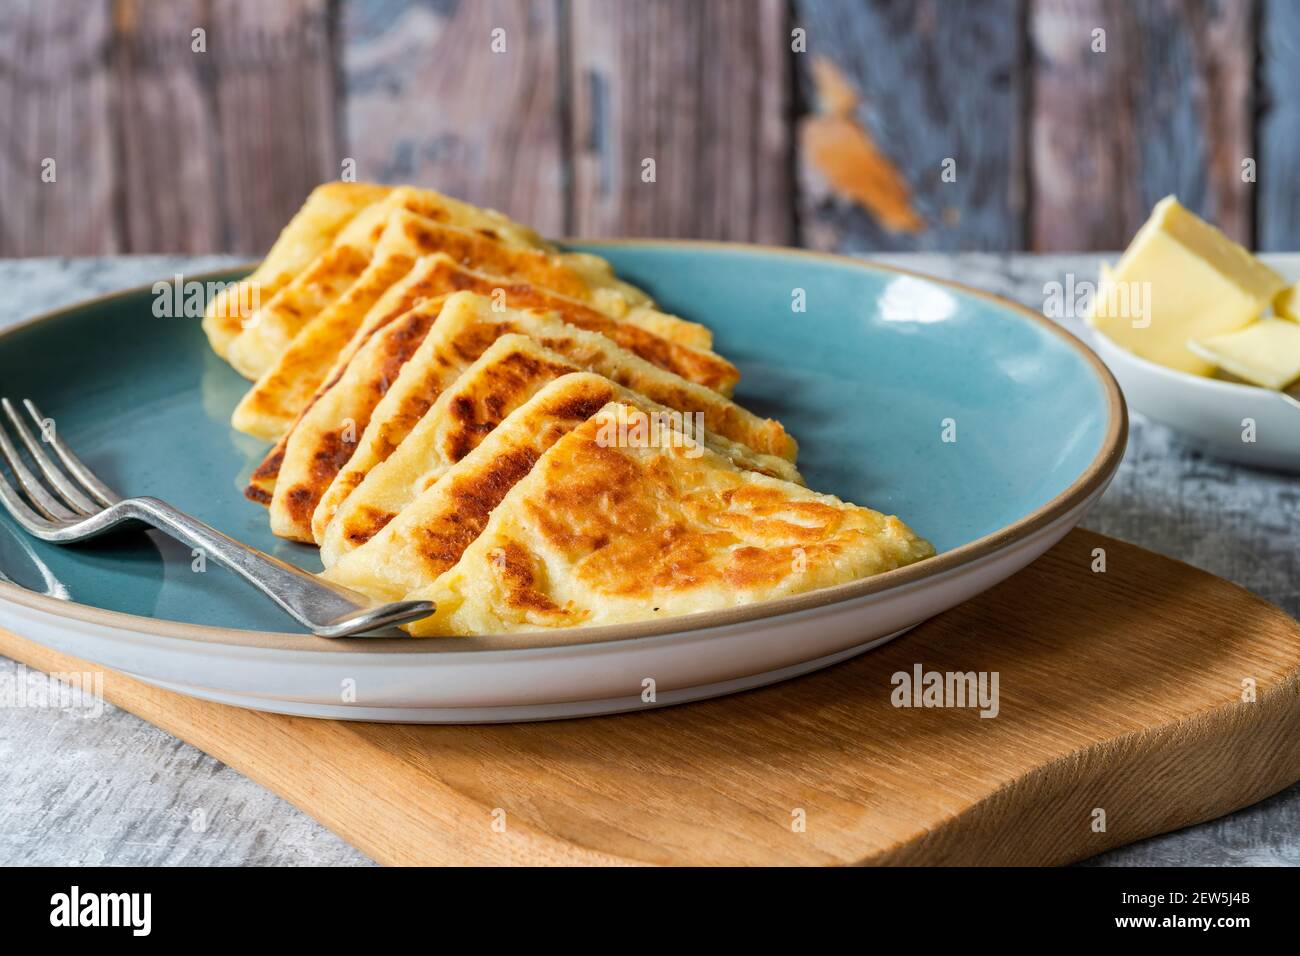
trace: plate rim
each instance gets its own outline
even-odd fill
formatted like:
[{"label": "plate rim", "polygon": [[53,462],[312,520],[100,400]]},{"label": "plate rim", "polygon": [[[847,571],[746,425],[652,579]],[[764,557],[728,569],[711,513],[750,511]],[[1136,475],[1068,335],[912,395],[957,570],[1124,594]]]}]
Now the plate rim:
[{"label": "plate rim", "polygon": [[[377,652],[427,653],[538,650],[650,638],[767,619],[817,609],[938,578],[979,561],[1034,534],[1086,501],[1117,469],[1125,451],[1130,421],[1124,395],[1110,370],[1092,348],[1067,329],[1035,311],[996,294],[957,281],[849,255],[779,246],[712,240],[571,237],[557,240],[562,247],[687,247],[704,250],[815,259],[860,269],[920,279],[984,300],[1021,316],[1059,338],[1082,358],[1099,381],[1108,411],[1107,429],[1097,454],[1068,487],[1015,522],[935,557],[863,579],[782,598],[655,621],[456,638],[451,641],[405,637],[328,639],[301,632],[250,630],[166,620],[102,608],[40,594],[0,579],[0,599],[60,617],[113,629],[235,647],[323,652],[346,650]],[[30,326],[151,290],[161,279],[50,309],[0,329],[0,341]],[[256,268],[256,261],[196,272],[187,279],[197,281]]]}]

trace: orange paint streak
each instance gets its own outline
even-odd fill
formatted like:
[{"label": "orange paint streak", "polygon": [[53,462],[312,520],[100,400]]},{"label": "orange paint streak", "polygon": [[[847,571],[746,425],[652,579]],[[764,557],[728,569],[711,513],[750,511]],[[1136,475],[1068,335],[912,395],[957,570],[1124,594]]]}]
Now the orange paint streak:
[{"label": "orange paint streak", "polygon": [[893,232],[915,233],[925,228],[925,222],[912,206],[910,189],[905,179],[887,155],[880,150],[854,117],[859,100],[858,94],[831,61],[817,57],[811,66],[821,111],[805,119],[801,125],[800,136],[804,154],[825,179],[834,193],[865,208],[887,229]]}]

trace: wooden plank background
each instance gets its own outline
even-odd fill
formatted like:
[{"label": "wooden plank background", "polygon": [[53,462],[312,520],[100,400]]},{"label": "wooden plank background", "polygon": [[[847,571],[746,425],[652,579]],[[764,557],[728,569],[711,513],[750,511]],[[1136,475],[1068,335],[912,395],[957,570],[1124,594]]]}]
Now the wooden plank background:
[{"label": "wooden plank background", "polygon": [[264,250],[313,184],[338,177],[427,185],[506,211],[550,234],[702,237],[849,250],[1088,250],[1121,248],[1159,197],[1172,192],[1234,236],[1261,249],[1300,249],[1300,107],[1289,95],[1300,86],[1300,4],[1287,0],[277,0],[0,0],[0,256]]},{"label": "wooden plank background", "polygon": [[[1123,0],[1040,0],[1031,5],[1029,26],[1035,81],[1029,164],[1033,197],[1031,238],[1034,249],[1121,248],[1146,218],[1155,202],[1171,192],[1239,240],[1252,241],[1253,186],[1242,179],[1242,161],[1253,156],[1254,104],[1252,85],[1256,4],[1253,0],[1172,3]],[[1094,50],[1092,31],[1103,30],[1104,49]]]}]

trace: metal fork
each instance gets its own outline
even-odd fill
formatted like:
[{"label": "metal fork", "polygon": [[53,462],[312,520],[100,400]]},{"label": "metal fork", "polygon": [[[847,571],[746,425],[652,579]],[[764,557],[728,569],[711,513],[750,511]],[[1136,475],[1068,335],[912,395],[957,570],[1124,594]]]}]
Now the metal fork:
[{"label": "metal fork", "polygon": [[[376,602],[355,591],[326,582],[283,561],[241,543],[154,497],[120,498],[88,469],[53,431],[30,399],[22,402],[42,436],[39,441],[7,397],[0,403],[14,430],[54,492],[33,475],[0,422],[0,451],[27,499],[0,473],[0,503],[25,530],[42,540],[63,544],[85,540],[122,528],[154,528],[205,553],[258,588],[315,635],[332,638],[355,635],[391,624],[427,616],[435,609],[429,601]],[[51,447],[63,468],[41,446]]]}]

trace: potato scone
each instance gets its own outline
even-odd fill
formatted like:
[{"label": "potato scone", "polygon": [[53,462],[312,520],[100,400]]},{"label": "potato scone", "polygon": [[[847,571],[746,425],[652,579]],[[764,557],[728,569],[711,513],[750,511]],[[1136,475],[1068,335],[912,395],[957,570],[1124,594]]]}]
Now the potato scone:
[{"label": "potato scone", "polygon": [[[465,290],[489,297],[494,307],[554,311],[569,324],[605,335],[617,344],[656,365],[725,395],[730,395],[740,374],[733,364],[711,350],[687,343],[699,340],[703,326],[650,309],[634,307],[618,319],[583,302],[527,282],[496,276],[462,266],[444,252],[422,258],[406,279],[408,297],[434,298]],[[350,349],[392,318],[392,309],[382,300],[366,317],[350,343]]]},{"label": "potato scone", "polygon": [[[373,254],[362,273],[340,297],[311,319],[297,334],[270,367],[266,369],[235,408],[231,421],[234,428],[267,441],[276,441],[285,433],[330,373],[341,352],[369,312],[383,299],[386,292],[399,284],[425,252],[432,251],[413,240],[406,227],[414,215],[400,211],[390,214]],[[384,307],[392,314],[396,304],[391,301]],[[396,315],[410,307],[398,308]]]},{"label": "potato scone", "polygon": [[256,470],[245,495],[259,501],[268,479],[275,481],[270,502],[270,526],[275,535],[312,543],[311,518],[325,490],[349,458],[377,403],[436,322],[443,300],[437,299],[409,311],[375,332],[344,366],[337,368],[330,382],[320,390],[286,436]]},{"label": "potato scone", "polygon": [[730,394],[740,376],[737,368],[708,347],[695,344],[712,338],[704,326],[645,307],[631,308],[619,318],[579,300],[529,282],[475,270],[440,252],[422,258],[403,281],[404,291],[400,301],[381,300],[366,317],[341,354],[340,362],[373,332],[398,314],[401,302],[445,296],[464,290],[490,297],[493,307],[556,311],[564,321],[584,329],[600,332],[648,361],[724,394]]},{"label": "potato scone", "polygon": [[[407,505],[470,453],[514,410],[555,379],[582,370],[601,372],[600,363],[584,366],[522,334],[508,333],[495,340],[472,365],[452,381],[387,458],[366,473],[333,513],[328,510],[333,501],[323,499],[313,518],[313,533],[321,547],[322,561],[328,568],[342,555],[368,541]],[[680,422],[700,434],[713,434],[715,442],[725,443],[729,454],[751,469],[791,481],[803,482],[793,464],[784,458],[762,453],[710,430],[706,413],[672,408]],[[668,374],[646,364],[641,376],[611,363],[607,366],[625,385],[651,402],[657,398],[677,398],[680,394]],[[361,471],[353,465],[362,450],[388,443],[382,435],[371,435],[374,445],[363,442],[335,482],[353,480]],[[430,336],[438,338],[443,316]],[[656,401],[655,408],[670,408]]]},{"label": "potato scone", "polygon": [[[532,247],[512,246],[478,231],[446,225],[401,209],[391,214],[367,268],[340,298],[308,321],[296,334],[271,367],[264,372],[231,416],[234,428],[273,442],[285,432],[325,378],[382,293],[412,271],[418,257],[443,251],[463,265],[541,287],[572,298],[616,316],[642,317],[691,345],[709,345],[712,337],[704,327],[648,308],[644,294],[614,279],[607,263],[595,257],[553,253]],[[379,314],[391,314],[394,308],[388,304]]]},{"label": "potato scone", "polygon": [[[793,462],[798,446],[778,422],[756,416],[725,397],[653,365],[619,347],[604,336],[566,324],[552,314],[493,309],[489,301],[469,292],[447,297],[437,323],[374,410],[351,458],[330,485],[313,516],[312,529],[327,566],[341,553],[364,542],[376,528],[376,517],[390,516],[474,447],[501,419],[557,374],[580,369],[596,372],[667,407],[700,415],[707,429],[759,452]],[[770,472],[797,481],[796,470],[774,464]],[[496,339],[514,332],[528,338],[511,337],[508,344]],[[481,353],[476,363],[462,373],[463,365]]]},{"label": "potato scone", "polygon": [[371,260],[391,213],[406,211],[440,222],[486,230],[505,241],[549,250],[553,248],[533,232],[497,213],[484,210],[428,190],[400,187],[363,209],[342,228],[328,248],[248,318],[241,333],[230,343],[226,357],[235,369],[250,379],[258,379],[288,346],[294,335],[309,321],[342,295],[359,277]]},{"label": "potato scone", "polygon": [[[615,401],[555,442],[497,504],[485,526],[452,567],[429,586],[417,587],[400,596],[434,600],[436,613],[406,627],[415,636],[466,635],[626,623],[738,606],[823,588],[905,566],[934,554],[934,549],[898,519],[796,485],[743,470],[711,450],[693,450],[669,441],[637,441],[627,427],[639,411]],[[422,557],[439,534],[429,540],[411,538],[410,557]],[[390,527],[404,523],[405,511]]]},{"label": "potato scone", "polygon": [[[327,488],[354,453],[359,439],[365,432],[376,407],[433,332],[433,343],[419,357],[419,368],[435,370],[438,375],[453,377],[480,355],[498,333],[480,324],[471,329],[468,322],[454,323],[448,334],[438,333],[446,300],[438,299],[417,307],[375,331],[302,414],[283,443],[254,474],[252,498],[260,498],[271,478],[270,522],[274,534],[302,541],[317,540],[312,520]],[[538,356],[531,380],[520,370],[498,376],[493,393],[478,397],[501,412],[495,420],[475,426],[485,432],[536,387],[537,380],[560,375]],[[646,374],[635,378],[674,398],[681,394],[672,380]],[[730,401],[718,395],[714,407]],[[576,370],[577,366],[567,362],[564,371]]]},{"label": "potato scone", "polygon": [[[613,399],[665,422],[682,416],[593,373],[574,372],[550,382],[497,426],[477,447],[402,510],[364,545],[349,552],[323,573],[325,578],[387,601],[409,591],[432,584],[436,577],[452,567],[486,524],[491,513],[513,485],[524,477],[550,446]],[[701,435],[671,429],[687,453],[699,455],[711,448],[720,460],[734,460],[743,465],[785,461],[761,455],[706,431]]]},{"label": "potato scone", "polygon": [[[548,308],[557,311],[564,320],[581,328],[597,331],[655,365],[728,396],[740,372],[718,354],[668,341],[637,322],[635,309],[619,321],[584,304],[525,283],[517,283],[462,268],[443,252],[420,260],[408,276],[385,293],[367,315],[334,364],[333,369],[299,417],[255,471],[244,493],[252,500],[270,504],[292,434],[324,393],[334,387],[361,349],[405,313],[400,310],[405,303],[440,301],[443,295],[466,289],[493,296],[493,307]],[[391,373],[372,378],[376,389],[372,402],[383,396],[400,366],[391,364]],[[350,456],[351,447],[339,447],[332,454],[341,455],[340,464]],[[386,333],[385,342],[395,341]]]},{"label": "potato scone", "polygon": [[313,402],[335,383],[359,348],[370,340],[374,332],[390,324],[414,308],[432,307],[436,316],[444,296],[430,296],[427,272],[421,267],[427,260],[421,259],[408,274],[385,290],[363,320],[362,324],[335,359],[324,381],[315,389],[299,414],[254,471],[244,493],[246,497],[263,504],[270,504],[290,434],[298,419],[310,409]]},{"label": "potato scone", "polygon": [[247,308],[269,300],[329,246],[342,228],[363,208],[383,198],[391,191],[390,187],[357,183],[332,182],[318,186],[282,231],[262,262],[252,274],[214,297],[206,308],[202,326],[214,351],[225,359],[230,343],[243,331],[243,324],[252,312]]},{"label": "potato scone", "polygon": [[341,230],[332,243],[305,268],[247,319],[241,332],[229,345],[226,358],[241,375],[255,380],[271,365],[299,328],[342,295],[362,274],[370,261],[391,213],[401,207],[412,191],[398,188],[379,201],[364,208]]}]

